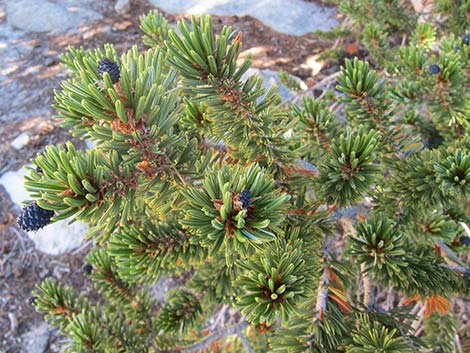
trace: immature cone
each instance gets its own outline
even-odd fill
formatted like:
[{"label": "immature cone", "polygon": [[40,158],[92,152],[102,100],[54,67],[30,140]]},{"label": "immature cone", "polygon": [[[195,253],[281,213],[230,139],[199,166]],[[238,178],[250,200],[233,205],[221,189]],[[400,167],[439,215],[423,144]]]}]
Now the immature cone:
[{"label": "immature cone", "polygon": [[470,245],[470,237],[468,236],[461,236],[460,239],[459,238],[461,244],[466,245]]},{"label": "immature cone", "polygon": [[461,38],[463,44],[468,45],[470,45],[470,34],[464,34]]},{"label": "immature cone", "polygon": [[93,269],[93,266],[90,264],[85,264],[83,268],[84,273],[88,275],[90,275]]},{"label": "immature cone", "polygon": [[439,73],[440,72],[440,68],[439,65],[435,64],[430,64],[428,67],[428,71],[429,73],[434,75]]},{"label": "immature cone", "polygon": [[17,222],[20,228],[25,231],[36,231],[40,229],[49,224],[51,219],[54,215],[54,211],[46,210],[37,205],[35,201],[30,204],[24,207],[21,213],[18,218]]},{"label": "immature cone", "polygon": [[240,194],[240,200],[242,203],[243,208],[247,208],[251,203],[251,195],[249,191],[250,190],[244,189]]},{"label": "immature cone", "polygon": [[117,63],[108,58],[104,58],[99,61],[98,66],[98,74],[101,78],[106,71],[108,73],[111,79],[112,83],[116,83],[119,81],[120,77],[120,71],[118,66]]}]

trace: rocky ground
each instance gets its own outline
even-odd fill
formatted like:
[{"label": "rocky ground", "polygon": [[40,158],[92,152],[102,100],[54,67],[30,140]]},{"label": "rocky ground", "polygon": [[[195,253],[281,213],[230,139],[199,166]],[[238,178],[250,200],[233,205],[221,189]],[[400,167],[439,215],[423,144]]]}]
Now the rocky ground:
[{"label": "rocky ground", "polygon": [[[0,353],[26,352],[31,353],[59,352],[58,336],[28,304],[34,284],[48,277],[58,279],[91,296],[95,295],[82,271],[83,259],[91,245],[81,242],[82,228],[26,235],[16,227],[16,220],[22,199],[26,198],[21,183],[22,173],[19,169],[47,145],[60,143],[72,139],[68,132],[56,126],[53,120],[53,91],[68,74],[60,65],[59,55],[69,46],[98,47],[108,42],[114,43],[121,52],[140,42],[141,34],[138,27],[138,17],[155,6],[166,12],[171,23],[189,13],[213,13],[215,26],[219,29],[226,23],[243,32],[244,54],[251,53],[255,55],[254,65],[270,84],[277,81],[276,71],[283,69],[299,77],[311,85],[329,71],[318,74],[319,65],[314,59],[324,46],[311,32],[316,29],[327,29],[336,24],[334,9],[323,7],[316,2],[299,0],[227,1],[218,0],[184,1],[135,0],[130,3],[120,0],[116,3],[110,0],[0,0],[0,242]],[[289,91],[283,90],[284,97],[289,97]],[[74,141],[78,146],[84,142]]]}]

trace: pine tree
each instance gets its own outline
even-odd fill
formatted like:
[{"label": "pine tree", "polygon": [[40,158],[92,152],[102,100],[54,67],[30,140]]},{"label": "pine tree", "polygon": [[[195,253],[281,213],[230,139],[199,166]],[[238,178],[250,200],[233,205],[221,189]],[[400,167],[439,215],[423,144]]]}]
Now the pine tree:
[{"label": "pine tree", "polygon": [[[436,29],[429,25],[418,25],[415,18],[397,1],[346,1],[340,7],[354,23],[350,33],[364,25],[373,7],[375,20],[368,23],[362,38],[374,64],[356,58],[345,61],[336,77],[336,91],[317,99],[304,94],[301,104],[282,104],[275,88],[261,89],[262,79],[254,75],[244,79],[252,58],[239,62],[243,35],[226,26],[216,35],[210,16],[178,21],[179,34],[170,28],[164,17],[155,11],[141,17],[144,43],[151,47],[142,53],[136,46],[119,56],[112,44],[96,50],[72,49],[61,57],[71,75],[54,94],[59,122],[76,136],[94,141],[96,148],[78,151],[71,143],[48,147],[36,157],[25,184],[37,208],[53,212],[52,220],[79,220],[89,224],[89,234],[98,244],[87,256],[85,270],[104,299],[96,303],[51,279],[37,285],[32,305],[67,338],[65,352],[266,352],[457,352],[460,346],[468,346],[468,333],[461,332],[451,304],[470,295],[470,272],[465,228],[470,219],[470,110],[470,48],[457,33],[436,42]],[[153,294],[165,278],[173,278],[172,289],[160,303]],[[406,43],[394,46],[389,36],[413,30]],[[441,0],[435,11],[455,11]],[[455,23],[438,30],[455,29]]]}]

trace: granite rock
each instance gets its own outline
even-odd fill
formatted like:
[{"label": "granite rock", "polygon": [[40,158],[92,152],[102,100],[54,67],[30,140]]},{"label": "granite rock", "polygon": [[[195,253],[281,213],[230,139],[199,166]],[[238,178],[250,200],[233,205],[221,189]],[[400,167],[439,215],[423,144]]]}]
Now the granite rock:
[{"label": "granite rock", "polygon": [[256,18],[273,29],[279,32],[294,35],[302,35],[317,30],[329,30],[337,25],[336,13],[333,7],[326,7],[313,2],[308,2],[300,0],[260,0],[256,1],[246,0],[174,0],[170,1],[166,0],[149,0],[150,4],[163,10],[175,14],[208,14],[228,16],[235,15],[240,16],[249,15]]},{"label": "granite rock", "polygon": [[79,3],[75,4],[66,1],[54,2],[38,0],[17,0],[15,1],[9,1],[6,8],[7,20],[10,25],[21,30],[32,32],[45,32],[62,33],[72,29],[77,29],[81,24],[102,18],[101,14],[83,6]]}]

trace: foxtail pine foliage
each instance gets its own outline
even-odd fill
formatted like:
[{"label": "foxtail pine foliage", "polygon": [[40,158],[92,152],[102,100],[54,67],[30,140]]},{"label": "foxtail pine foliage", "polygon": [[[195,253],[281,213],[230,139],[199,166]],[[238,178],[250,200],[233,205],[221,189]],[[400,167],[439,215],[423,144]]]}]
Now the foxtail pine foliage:
[{"label": "foxtail pine foliage", "polygon": [[[398,1],[340,1],[340,8],[350,20],[349,34],[358,31],[369,61],[357,59],[345,60],[335,78],[337,87],[318,98],[305,94],[299,103],[282,103],[275,87],[264,90],[260,76],[246,76],[252,58],[241,60],[242,35],[226,25],[216,33],[210,16],[178,21],[178,31],[172,30],[163,16],[155,11],[141,17],[144,43],[150,48],[142,51],[136,46],[120,55],[112,44],[96,50],[72,49],[61,57],[71,75],[54,94],[60,124],[77,137],[93,141],[95,147],[82,151],[70,143],[48,147],[36,157],[25,182],[35,209],[52,212],[52,220],[85,221],[96,244],[87,257],[86,269],[102,299],[93,301],[61,283],[48,279],[36,287],[34,305],[65,337],[65,352],[355,352],[462,352],[470,343],[453,305],[469,297],[470,285],[466,226],[470,221],[470,38],[452,13],[464,12],[469,19],[470,1],[436,1],[435,9],[441,16],[440,28],[421,22]],[[30,225],[31,206],[21,222]],[[283,72],[284,82],[296,82]],[[171,289],[162,299],[164,286]],[[399,42],[390,38],[404,34]]]}]

